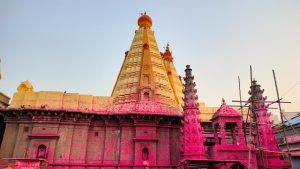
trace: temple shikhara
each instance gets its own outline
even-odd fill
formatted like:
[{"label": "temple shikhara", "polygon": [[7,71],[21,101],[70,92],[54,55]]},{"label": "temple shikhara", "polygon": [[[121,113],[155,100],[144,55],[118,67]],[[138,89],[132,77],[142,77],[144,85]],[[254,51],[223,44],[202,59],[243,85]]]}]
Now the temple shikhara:
[{"label": "temple shikhara", "polygon": [[291,169],[290,162],[280,154],[281,150],[277,146],[278,141],[274,136],[268,110],[262,90],[255,80],[252,84],[249,97],[252,101],[253,116],[251,118],[259,123],[249,131],[249,125],[244,123],[240,112],[228,106],[225,100],[220,98],[220,107],[205,107],[204,103],[198,101],[196,85],[191,66],[187,65],[183,77],[179,76],[175,69],[173,56],[168,43],[163,52],[159,50],[152,28],[152,20],[145,12],[138,20],[138,27],[129,50],[125,52],[124,60],[114,86],[111,96],[98,96],[52,91],[35,91],[34,86],[29,81],[25,81],[20,84],[8,107],[1,107],[0,112],[2,120],[5,124],[2,128],[4,132],[1,142],[0,163],[2,167],[11,168],[33,168],[74,169],[163,169],[188,168],[239,169],[245,168],[258,169]]}]

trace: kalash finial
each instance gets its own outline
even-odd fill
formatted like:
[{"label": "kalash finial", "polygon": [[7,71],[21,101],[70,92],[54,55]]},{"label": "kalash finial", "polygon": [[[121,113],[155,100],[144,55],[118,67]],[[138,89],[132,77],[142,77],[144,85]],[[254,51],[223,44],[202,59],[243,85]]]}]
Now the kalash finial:
[{"label": "kalash finial", "polygon": [[169,42],[167,42],[166,49],[166,51],[169,51]]},{"label": "kalash finial", "polygon": [[141,12],[141,16],[138,20],[138,24],[141,29],[142,27],[147,29],[151,28],[152,24],[152,20],[151,17],[146,14],[146,12],[142,13]]}]

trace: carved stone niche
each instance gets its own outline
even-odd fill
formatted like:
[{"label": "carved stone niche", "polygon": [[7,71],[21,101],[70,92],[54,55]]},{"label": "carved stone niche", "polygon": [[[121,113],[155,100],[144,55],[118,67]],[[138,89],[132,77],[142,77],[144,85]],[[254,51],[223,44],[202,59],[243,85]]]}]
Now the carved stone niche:
[{"label": "carved stone niche", "polygon": [[[31,140],[27,151],[26,154],[26,158],[46,159],[48,159],[49,155],[49,153],[50,151],[52,155],[53,153],[53,147],[51,147],[51,140],[45,139],[33,139],[35,140]],[[51,159],[51,154],[50,157]]]},{"label": "carved stone niche", "polygon": [[143,87],[145,88],[141,88],[140,93],[140,99],[143,101],[153,101],[154,91],[149,87]]}]

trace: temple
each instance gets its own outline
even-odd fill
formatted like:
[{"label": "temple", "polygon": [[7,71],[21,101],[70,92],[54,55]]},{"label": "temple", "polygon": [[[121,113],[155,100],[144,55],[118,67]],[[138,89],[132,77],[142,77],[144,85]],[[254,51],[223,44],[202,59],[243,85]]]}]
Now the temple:
[{"label": "temple", "polygon": [[162,53],[159,49],[152,28],[153,21],[145,12],[138,20],[138,26],[130,48],[125,53],[125,57],[113,89],[111,96],[98,96],[52,91],[35,91],[33,85],[28,81],[21,82],[8,107],[2,107],[0,111],[5,130],[1,144],[0,157],[0,166],[15,168],[89,169],[130,169],[149,168],[162,169],[185,168],[240,169],[244,168],[259,169],[267,168],[272,169],[282,169],[291,168],[290,164],[279,155],[280,150],[277,146],[277,141],[274,137],[269,117],[260,86],[253,82],[250,99],[253,100],[254,114],[252,118],[258,122],[257,129],[258,133],[249,138],[249,131],[245,130],[240,112],[228,106],[223,98],[221,107],[205,107],[204,103],[198,101],[196,85],[191,67],[187,65],[185,72],[184,83],[175,68],[173,55],[168,43]]}]

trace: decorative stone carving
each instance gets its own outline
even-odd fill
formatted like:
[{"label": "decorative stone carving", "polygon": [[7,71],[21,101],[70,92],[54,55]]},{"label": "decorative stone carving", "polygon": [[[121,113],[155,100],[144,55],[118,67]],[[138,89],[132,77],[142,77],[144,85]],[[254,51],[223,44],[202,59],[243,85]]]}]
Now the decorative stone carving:
[{"label": "decorative stone carving", "polygon": [[265,164],[270,164],[271,169],[273,167],[283,168],[289,166],[288,162],[280,158],[279,154],[273,152],[281,152],[282,150],[281,149],[277,147],[277,140],[276,140],[272,131],[272,127],[271,125],[272,123],[269,118],[268,107],[265,103],[265,100],[268,98],[263,96],[264,89],[263,91],[260,86],[255,79],[252,82],[251,89],[249,92],[250,96],[249,100],[251,104],[251,106],[253,110],[253,125],[255,129],[259,133],[253,132],[254,137],[253,141],[259,151],[257,153],[257,160],[258,166],[259,168],[264,167]]},{"label": "decorative stone carving", "polygon": [[200,125],[200,123],[199,116],[200,112],[198,108],[198,104],[197,100],[198,98],[196,95],[195,83],[193,81],[194,77],[193,77],[191,72],[192,70],[188,64],[185,71],[186,73],[185,81],[184,104],[183,110],[184,108],[184,119],[183,123],[184,127],[180,130],[183,131],[182,145],[183,159],[187,160],[192,159],[204,159],[206,158],[205,153],[205,148],[203,144],[204,140],[202,135],[203,129]]}]

